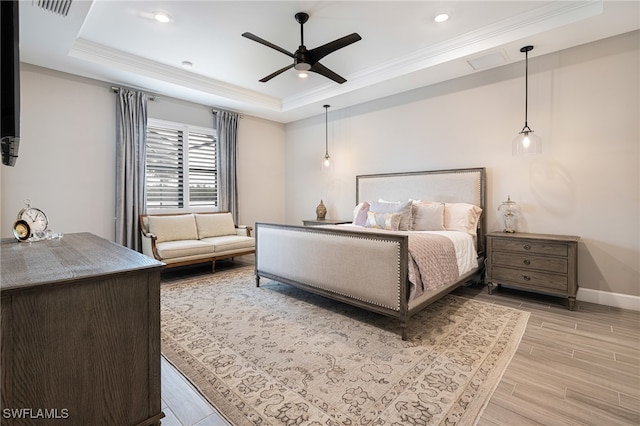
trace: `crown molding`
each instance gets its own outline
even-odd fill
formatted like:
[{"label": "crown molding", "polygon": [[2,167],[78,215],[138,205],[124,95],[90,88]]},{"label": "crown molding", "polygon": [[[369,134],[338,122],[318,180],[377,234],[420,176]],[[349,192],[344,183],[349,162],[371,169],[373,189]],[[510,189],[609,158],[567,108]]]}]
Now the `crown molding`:
[{"label": "crown molding", "polygon": [[327,85],[282,100],[282,110],[287,111],[302,107],[329,98],[341,95],[415,72],[473,55],[477,55],[482,51],[486,51],[569,24],[601,14],[603,10],[602,0],[588,0],[584,1],[551,3],[522,14],[464,34],[441,43],[437,43],[412,53],[347,76],[348,85],[337,86]]},{"label": "crown molding", "polygon": [[280,99],[216,80],[211,78],[181,70],[174,67],[153,61],[80,38],[74,42],[69,52],[69,56],[96,64],[108,66],[121,71],[126,71],[174,84],[238,102],[257,104],[266,109],[276,111],[281,111],[281,103]]},{"label": "crown molding", "polygon": [[[394,79],[414,73],[422,72],[417,81],[426,76],[425,72],[438,66],[449,63],[514,43],[521,43],[525,39],[535,39],[536,35],[592,17],[603,13],[603,0],[585,0],[565,2],[553,2],[519,15],[424,48],[410,54],[346,76],[348,84],[337,85],[330,82],[301,93],[281,99],[161,63],[143,58],[81,38],[75,40],[68,54],[72,57],[111,68],[115,70],[140,75],[210,96],[217,97],[272,113],[290,113],[329,99],[360,92],[360,97],[366,98],[366,92],[383,83],[391,83]],[[538,55],[546,53],[542,47],[536,51]]]}]

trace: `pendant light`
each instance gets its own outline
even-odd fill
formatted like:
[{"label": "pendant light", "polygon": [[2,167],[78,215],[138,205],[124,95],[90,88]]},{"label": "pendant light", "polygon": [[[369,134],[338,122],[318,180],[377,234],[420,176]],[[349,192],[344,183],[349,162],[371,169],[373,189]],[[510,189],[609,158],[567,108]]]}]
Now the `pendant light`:
[{"label": "pendant light", "polygon": [[322,105],[325,109],[325,155],[323,160],[322,167],[323,169],[327,170],[331,168],[331,161],[330,157],[328,153],[328,109],[331,105]]},{"label": "pendant light", "polygon": [[520,52],[525,53],[525,121],[524,126],[521,131],[512,143],[512,152],[514,156],[536,154],[540,154],[542,151],[542,143],[540,138],[534,134],[532,129],[528,125],[527,119],[528,107],[528,52],[533,50],[533,46],[525,46],[520,49]]}]

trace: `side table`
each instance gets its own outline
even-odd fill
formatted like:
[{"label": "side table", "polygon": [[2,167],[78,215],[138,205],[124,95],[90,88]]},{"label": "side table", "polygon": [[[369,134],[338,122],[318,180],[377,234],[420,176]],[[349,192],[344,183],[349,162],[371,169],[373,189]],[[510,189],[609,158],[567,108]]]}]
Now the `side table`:
[{"label": "side table", "polygon": [[493,286],[502,284],[527,290],[548,293],[568,298],[568,308],[573,311],[578,288],[577,277],[577,245],[580,238],[575,236],[523,233],[508,233],[494,232],[486,234],[487,246],[487,269],[486,278],[489,294],[492,294]]}]

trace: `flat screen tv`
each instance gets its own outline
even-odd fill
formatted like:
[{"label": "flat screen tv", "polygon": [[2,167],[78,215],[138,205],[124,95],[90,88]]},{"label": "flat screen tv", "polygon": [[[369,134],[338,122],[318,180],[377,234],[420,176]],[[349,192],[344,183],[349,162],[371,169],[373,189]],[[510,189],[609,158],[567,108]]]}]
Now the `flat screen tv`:
[{"label": "flat screen tv", "polygon": [[0,104],[1,108],[0,123],[0,136],[2,156],[2,163],[9,166],[14,166],[17,160],[20,138],[20,66],[19,43],[19,10],[18,1],[8,1],[0,0]]}]

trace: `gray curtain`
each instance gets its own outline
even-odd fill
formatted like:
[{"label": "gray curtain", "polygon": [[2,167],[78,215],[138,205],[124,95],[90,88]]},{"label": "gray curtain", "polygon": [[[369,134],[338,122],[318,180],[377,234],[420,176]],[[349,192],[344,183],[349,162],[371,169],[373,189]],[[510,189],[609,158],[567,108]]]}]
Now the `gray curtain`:
[{"label": "gray curtain", "polygon": [[215,117],[214,122],[217,133],[218,147],[218,162],[217,166],[218,174],[218,207],[220,211],[227,211],[231,212],[236,224],[238,223],[238,204],[236,174],[236,146],[237,134],[238,114],[233,112],[218,110],[220,111],[214,111]]},{"label": "gray curtain", "polygon": [[139,224],[139,215],[146,212],[146,195],[145,174],[146,152],[147,114],[147,95],[141,92],[120,88],[117,93],[116,128],[117,132],[116,163],[116,213],[115,217],[116,233],[116,243],[137,251],[141,251],[141,238]]}]

